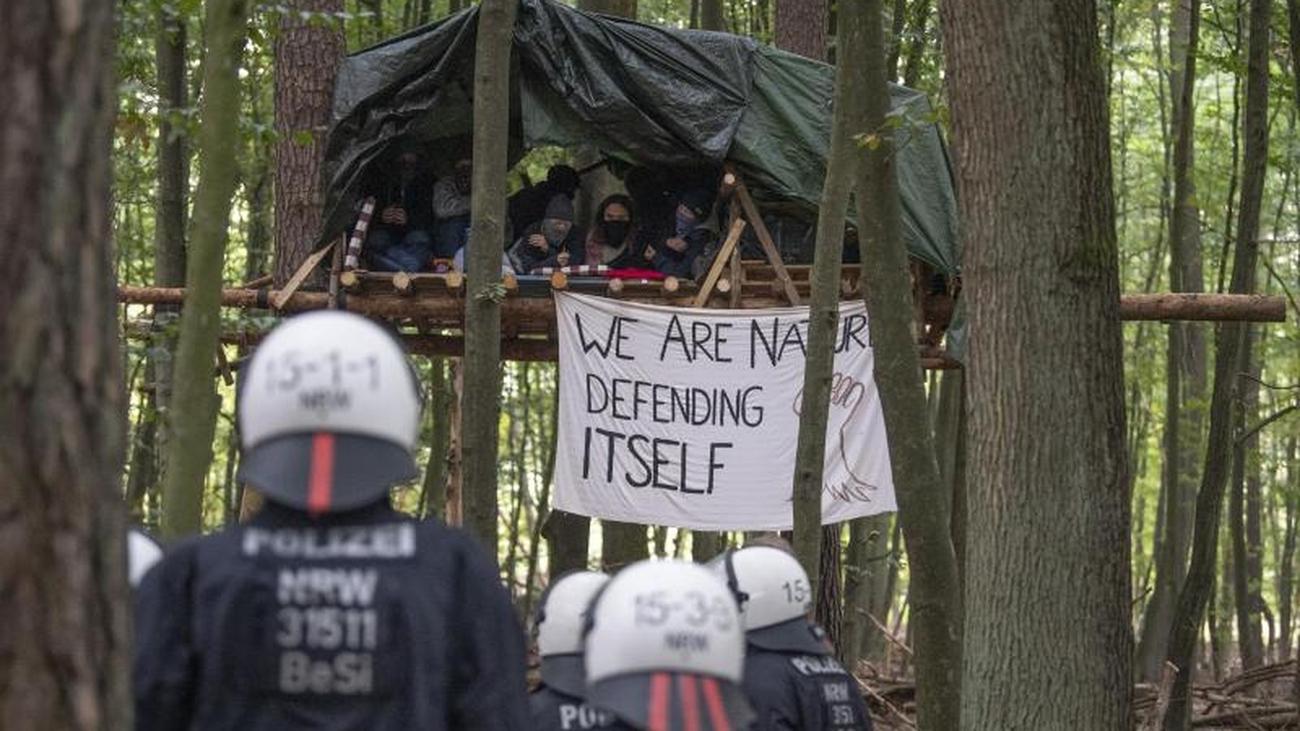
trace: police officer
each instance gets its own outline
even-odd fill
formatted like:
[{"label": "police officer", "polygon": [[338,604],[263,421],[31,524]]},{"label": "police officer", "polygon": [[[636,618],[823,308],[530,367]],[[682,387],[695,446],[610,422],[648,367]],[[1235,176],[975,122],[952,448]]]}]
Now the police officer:
[{"label": "police officer", "polygon": [[756,731],[796,729],[811,731],[837,729],[871,730],[872,724],[856,680],[838,664],[820,628],[807,619],[813,600],[810,582],[800,563],[789,552],[769,546],[751,546],[724,554],[709,564],[727,584],[740,608],[747,645],[744,678],[745,690],[758,715]]},{"label": "police officer", "polygon": [[570,731],[613,728],[615,720],[612,714],[594,709],[584,702],[585,688],[582,630],[587,610],[593,597],[610,579],[605,573],[582,571],[567,574],[552,582],[543,596],[537,613],[538,649],[541,660],[541,685],[529,696],[534,730],[542,731]]},{"label": "police officer", "polygon": [[740,685],[744,659],[744,637],[736,607],[724,584],[705,568],[692,563],[670,560],[637,562],[621,571],[599,592],[590,609],[584,651],[588,704],[615,714],[620,722],[615,728],[648,731],[740,731],[754,718]]},{"label": "police officer", "polygon": [[297,316],[278,327],[259,347],[241,378],[237,409],[243,451],[240,478],[266,495],[266,506],[249,523],[176,545],[145,579],[138,593],[134,682],[137,729],[260,730],[281,729],[473,729],[514,731],[528,728],[522,634],[492,562],[470,537],[435,522],[416,522],[389,507],[388,488],[417,475],[411,452],[418,434],[419,400],[415,377],[400,346],[384,329],[366,319],[339,311]]}]

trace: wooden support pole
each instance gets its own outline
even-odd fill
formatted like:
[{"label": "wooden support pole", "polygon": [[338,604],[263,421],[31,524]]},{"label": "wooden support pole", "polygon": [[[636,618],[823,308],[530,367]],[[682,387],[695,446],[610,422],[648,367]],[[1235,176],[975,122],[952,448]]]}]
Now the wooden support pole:
[{"label": "wooden support pole", "polygon": [[391,281],[393,288],[399,295],[408,296],[412,294],[412,279],[410,274],[400,271],[393,274]]},{"label": "wooden support pole", "polygon": [[717,253],[693,302],[693,306],[702,307],[708,300],[724,267],[726,266],[737,246],[746,224],[744,220],[734,216],[727,236]]},{"label": "wooden support pole", "polygon": [[761,215],[744,182],[737,175],[736,195],[743,207],[745,216],[753,228],[763,250],[776,273],[777,279],[782,285],[785,294],[791,305],[797,306],[801,304],[800,298],[793,284],[792,279],[781,258],[775,243],[762,219]]},{"label": "wooden support pole", "polygon": [[1179,293],[1159,293],[1155,294],[1127,294],[1121,296],[1120,309],[1120,319],[1124,321],[1170,321],[1174,320],[1217,321],[1283,322],[1286,318],[1286,305],[1284,297],[1263,295]]},{"label": "wooden support pole", "polygon": [[276,291],[271,297],[271,302],[276,309],[283,309],[285,301],[294,294],[310,274],[331,251],[335,248],[336,244],[332,243],[310,255],[293,275],[282,290]]},{"label": "wooden support pole", "polygon": [[568,282],[568,278],[566,273],[562,271],[555,271],[550,275],[549,280],[552,290],[563,290],[567,289]]}]

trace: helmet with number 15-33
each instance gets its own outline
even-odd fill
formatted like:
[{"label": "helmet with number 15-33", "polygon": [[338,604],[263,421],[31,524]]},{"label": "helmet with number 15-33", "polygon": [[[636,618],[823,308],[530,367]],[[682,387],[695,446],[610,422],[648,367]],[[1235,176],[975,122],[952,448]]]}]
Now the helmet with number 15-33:
[{"label": "helmet with number 15-33", "polygon": [[826,654],[828,648],[815,625],[807,620],[813,605],[811,585],[806,572],[795,557],[786,551],[768,546],[751,546],[729,551],[710,561],[709,566],[725,582],[739,607],[747,642],[764,650]]},{"label": "helmet with number 15-33", "polygon": [[685,561],[640,561],[619,572],[596,597],[589,612],[585,649],[588,704],[608,711],[635,728],[656,731],[715,731],[746,728],[754,715],[740,686],[744,662],[744,635],[736,607],[724,584],[705,568]]},{"label": "helmet with number 15-33", "polygon": [[237,410],[243,453],[239,476],[275,502],[317,515],[350,510],[381,499],[393,485],[415,478],[417,470],[411,454],[418,436],[420,401],[417,383],[402,347],[388,331],[363,317],[345,312],[329,311],[299,315],[280,325],[261,343],[241,377]]}]

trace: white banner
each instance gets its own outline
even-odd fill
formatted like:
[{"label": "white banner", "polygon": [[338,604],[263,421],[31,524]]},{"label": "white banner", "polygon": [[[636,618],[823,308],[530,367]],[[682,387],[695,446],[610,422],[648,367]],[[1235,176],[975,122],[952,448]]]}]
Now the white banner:
[{"label": "white banner", "polygon": [[[808,319],[808,308],[752,310],[688,309],[631,303],[567,293],[557,293],[560,387],[559,433],[554,476],[556,509],[615,520],[707,530],[783,530],[792,528],[792,488]],[[827,435],[822,504],[823,524],[896,510],[883,415],[872,375],[873,363],[864,304],[841,304]]]}]

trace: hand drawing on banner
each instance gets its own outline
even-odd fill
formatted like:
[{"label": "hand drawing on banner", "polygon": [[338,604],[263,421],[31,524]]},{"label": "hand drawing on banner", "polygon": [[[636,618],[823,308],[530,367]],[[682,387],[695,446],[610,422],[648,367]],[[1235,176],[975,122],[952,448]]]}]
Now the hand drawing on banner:
[{"label": "hand drawing on banner", "polygon": [[[827,423],[827,433],[831,434],[831,426],[835,424],[833,442],[825,445],[826,455],[833,455],[828,466],[839,466],[849,478],[831,485],[832,470],[828,468],[823,475],[823,492],[829,494],[833,500],[846,503],[857,502],[869,503],[873,501],[873,494],[879,490],[878,486],[860,477],[854,469],[854,460],[850,459],[847,443],[849,430],[863,427],[859,420],[866,395],[866,386],[852,375],[836,371],[832,375]],[[803,391],[802,387],[791,405],[796,416],[801,415]]]}]

